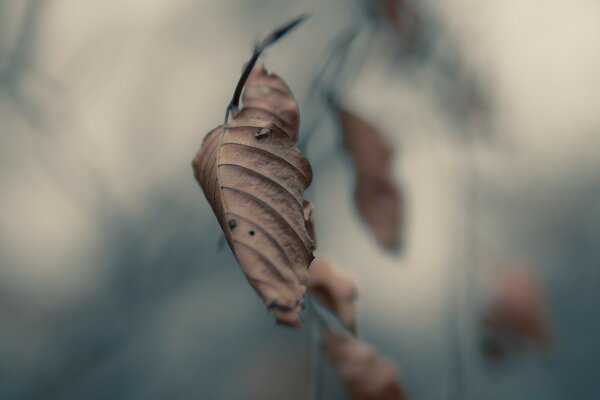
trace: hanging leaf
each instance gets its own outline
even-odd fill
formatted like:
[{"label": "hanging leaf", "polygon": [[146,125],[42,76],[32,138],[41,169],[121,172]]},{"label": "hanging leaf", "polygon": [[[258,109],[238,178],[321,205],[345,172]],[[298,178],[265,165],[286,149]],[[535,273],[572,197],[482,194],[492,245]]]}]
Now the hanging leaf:
[{"label": "hanging leaf", "polygon": [[491,358],[499,360],[506,357],[509,353],[531,347],[537,350],[542,350],[548,345],[551,339],[551,335],[544,305],[543,291],[539,282],[530,274],[523,271],[505,271],[497,278],[495,290],[495,298],[483,318],[482,322],[485,328],[484,349],[485,354]]},{"label": "hanging leaf", "polygon": [[[238,111],[239,93],[234,95],[229,107],[233,117],[231,121],[212,130],[205,138],[193,162],[195,176],[212,208],[229,244],[249,282],[262,298],[279,323],[295,327],[301,327],[299,316],[302,301],[308,281],[308,267],[313,259],[314,241],[307,229],[311,205],[303,199],[303,192],[311,184],[312,172],[309,163],[295,146],[298,127],[298,110],[290,90],[283,80],[275,74],[269,74],[262,65],[252,66],[257,57],[255,51],[238,84],[236,93],[246,84],[242,99],[243,108]],[[269,35],[270,41],[282,37],[279,33]],[[276,32],[286,31],[298,21],[294,22]]]},{"label": "hanging leaf", "polygon": [[342,325],[346,327],[351,333],[356,333],[356,311],[355,302],[357,294],[357,290],[354,282],[336,269],[327,261],[319,258],[318,258],[312,262],[309,272],[310,272],[309,290],[323,305],[331,310],[338,318]]},{"label": "hanging leaf", "polygon": [[398,250],[401,244],[400,233],[403,214],[402,206],[403,202],[401,194],[394,181],[392,174],[393,150],[382,133],[370,123],[352,113],[334,104],[342,132],[344,144],[353,164],[356,176],[355,187],[355,200],[360,215],[370,228],[381,245],[390,250]]},{"label": "hanging leaf", "polygon": [[334,371],[345,387],[349,398],[353,400],[402,400],[407,398],[396,378],[396,368],[390,360],[379,355],[373,348],[354,337],[340,332],[328,331],[324,333],[323,344],[323,350]]}]

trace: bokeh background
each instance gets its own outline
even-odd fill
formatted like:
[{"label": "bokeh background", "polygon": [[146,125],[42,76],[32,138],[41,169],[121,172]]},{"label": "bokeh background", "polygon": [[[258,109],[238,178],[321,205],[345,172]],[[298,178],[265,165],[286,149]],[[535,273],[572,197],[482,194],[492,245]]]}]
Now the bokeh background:
[{"label": "bokeh background", "polygon": [[[0,399],[308,399],[317,380],[322,399],[344,398],[342,387],[319,357],[311,328],[298,332],[276,326],[248,284],[227,247],[219,249],[220,229],[192,174],[190,163],[205,134],[220,122],[242,67],[254,44],[276,26],[303,12],[312,12],[310,20],[267,52],[265,64],[286,79],[299,103],[306,152],[316,177],[306,196],[313,201],[320,254],[350,273],[359,287],[359,330],[362,338],[395,362],[410,399],[599,399],[600,329],[597,295],[600,285],[600,115],[598,111],[600,87],[600,4],[592,0],[412,1],[421,14],[423,31],[415,51],[400,56],[358,3],[339,0],[316,1],[246,0],[109,0],[98,2],[71,0],[4,0],[0,6]],[[336,124],[311,88],[335,38],[350,27],[358,33],[341,68],[326,76],[342,95],[345,104],[381,128],[396,150],[394,174],[406,197],[403,252],[388,255],[375,242],[354,210],[352,169],[343,153]],[[490,285],[499,269],[516,267],[535,272],[543,289],[554,341],[542,354],[525,353],[492,367],[481,354],[481,316],[492,295]]]}]

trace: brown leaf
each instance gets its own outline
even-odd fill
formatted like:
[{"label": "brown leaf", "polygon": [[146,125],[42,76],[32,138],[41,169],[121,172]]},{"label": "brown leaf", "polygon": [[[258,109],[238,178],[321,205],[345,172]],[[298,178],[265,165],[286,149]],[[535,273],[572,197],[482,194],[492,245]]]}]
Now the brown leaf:
[{"label": "brown leaf", "polygon": [[484,326],[493,334],[497,335],[512,336],[526,342],[539,350],[543,349],[551,340],[551,334],[546,314],[543,290],[538,280],[532,275],[523,271],[504,271],[498,278],[496,282],[496,291],[494,300],[483,319]]},{"label": "brown leaf", "polygon": [[[324,353],[335,373],[342,382],[350,399],[357,400],[401,400],[405,399],[404,391],[396,379],[396,368],[391,361],[378,355],[375,350],[355,337],[356,331],[356,310],[355,306],[356,292],[356,287],[353,281],[332,267],[330,263],[321,259],[315,259],[310,268],[310,281],[309,290],[323,305],[331,310],[337,317],[342,326],[350,332],[338,331],[341,327],[329,323],[325,318],[319,318],[322,335],[322,346]],[[318,307],[313,310],[319,315],[320,311]]]},{"label": "brown leaf", "polygon": [[310,274],[309,291],[316,296],[321,303],[335,313],[342,324],[353,333],[356,333],[356,311],[355,302],[357,291],[354,282],[336,269],[331,264],[325,260],[318,258],[312,262],[309,270]]},{"label": "brown leaf", "polygon": [[396,250],[400,247],[400,232],[402,220],[402,200],[401,193],[394,183],[392,172],[393,152],[384,135],[370,123],[352,113],[334,105],[340,124],[345,147],[353,163],[356,175],[355,198],[359,213],[363,219],[371,229],[379,242],[387,249]]},{"label": "brown leaf", "polygon": [[[253,69],[248,79],[247,84],[242,99],[242,103],[246,114],[252,121],[260,126],[265,123],[265,119],[270,123],[274,121],[289,135],[291,140],[295,142],[299,125],[298,112],[297,106],[289,88],[281,78],[274,74],[267,74],[263,67],[258,66]],[[236,126],[236,122],[231,126]],[[269,113],[267,116],[264,111]],[[244,124],[249,121],[243,121]]]},{"label": "brown leaf", "polygon": [[401,400],[406,399],[405,393],[396,379],[396,369],[394,365],[389,359],[382,357],[370,346],[351,336],[339,332],[327,331],[324,334],[323,349],[336,374],[343,383],[350,399],[355,400]]},{"label": "brown leaf", "polygon": [[289,89],[282,79],[268,72],[259,64],[250,73],[242,99],[243,107],[228,124],[216,128],[207,135],[193,162],[195,175],[223,230],[227,241],[251,284],[280,323],[300,328],[299,312],[308,281],[308,268],[313,258],[314,242],[306,228],[303,192],[311,184],[312,172],[308,161],[294,145],[298,127],[297,106]]}]

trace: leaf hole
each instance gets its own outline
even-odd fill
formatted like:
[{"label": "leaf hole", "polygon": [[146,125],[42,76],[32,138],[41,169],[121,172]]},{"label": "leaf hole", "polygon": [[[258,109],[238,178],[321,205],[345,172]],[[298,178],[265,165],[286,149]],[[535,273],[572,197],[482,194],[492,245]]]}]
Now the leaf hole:
[{"label": "leaf hole", "polygon": [[250,236],[254,236],[255,235],[255,231],[254,230],[250,230],[249,233]]},{"label": "leaf hole", "polygon": [[259,140],[268,137],[269,134],[271,130],[268,128],[263,128],[255,132],[254,137]]}]

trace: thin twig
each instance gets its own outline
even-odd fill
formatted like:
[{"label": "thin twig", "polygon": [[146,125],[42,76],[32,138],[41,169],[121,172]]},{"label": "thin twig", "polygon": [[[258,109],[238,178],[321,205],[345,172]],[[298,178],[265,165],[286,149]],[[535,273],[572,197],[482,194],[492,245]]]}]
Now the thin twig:
[{"label": "thin twig", "polygon": [[[358,35],[359,31],[355,24],[353,24],[341,32],[331,43],[328,47],[323,56],[324,61],[322,62],[320,67],[308,90],[307,98],[311,98],[314,94],[319,101],[329,94],[337,91],[335,88],[342,74],[343,69],[349,53],[349,48]],[[303,152],[314,133],[323,116],[327,114],[327,108],[325,112],[321,112],[308,124],[308,128],[303,130],[308,133],[302,135],[298,143],[298,148]],[[329,76],[334,77],[328,82],[325,78]]]},{"label": "thin twig", "polygon": [[233,112],[237,112],[239,105],[241,94],[247,80],[253,68],[261,54],[266,48],[275,43],[300,24],[310,17],[310,14],[304,14],[271,32],[261,43],[256,46],[250,59],[246,64],[234,91],[232,98],[226,109],[224,124],[228,122],[229,115]]},{"label": "thin twig", "polygon": [[308,317],[307,342],[307,397],[306,395],[307,400],[315,400],[315,395],[317,391],[319,382],[319,347],[318,332],[315,324],[317,323],[311,302],[310,296],[307,296],[307,313]]},{"label": "thin twig", "polygon": [[[309,327],[316,324],[315,329],[311,329],[309,332],[310,338],[318,338],[314,343],[314,356],[310,361],[308,395],[307,400],[321,400],[323,396],[325,377],[323,374],[322,361],[320,355],[320,338],[321,332],[330,328],[330,326],[322,315],[320,315],[316,304],[318,301],[309,293],[307,296],[307,308],[309,316]],[[313,342],[311,339],[311,346],[308,350],[312,350]]]}]

